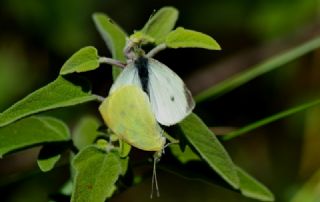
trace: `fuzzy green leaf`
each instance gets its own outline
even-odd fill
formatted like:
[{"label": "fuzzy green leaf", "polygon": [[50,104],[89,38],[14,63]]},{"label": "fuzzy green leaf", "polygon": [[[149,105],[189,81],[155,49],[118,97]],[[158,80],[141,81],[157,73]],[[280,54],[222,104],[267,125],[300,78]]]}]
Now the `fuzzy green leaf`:
[{"label": "fuzzy green leaf", "polygon": [[190,161],[196,160],[200,160],[200,158],[187,146],[186,146],[184,151],[181,151],[181,150],[179,145],[170,145],[170,147],[169,147],[172,154],[182,163],[186,163]]},{"label": "fuzzy green leaf", "polygon": [[155,39],[149,35],[148,35],[145,33],[141,31],[136,31],[131,35],[130,35],[129,39],[133,42],[138,44],[142,44],[155,43]]},{"label": "fuzzy green leaf", "polygon": [[4,112],[0,114],[0,127],[4,126],[24,117],[40,112],[52,109],[70,106],[92,101],[97,99],[96,96],[92,95],[88,92],[84,92],[81,87],[74,84],[67,80],[62,77],[58,77],[56,80],[41,88],[35,91],[13,105]]},{"label": "fuzzy green leaf", "polygon": [[62,153],[69,147],[70,147],[70,141],[62,141],[64,142],[58,141],[60,142],[53,142],[43,145],[43,146],[40,151],[38,156],[37,163],[41,171],[46,172],[52,170],[60,158]]},{"label": "fuzzy green leaf", "polygon": [[320,170],[317,170],[314,175],[300,188],[290,201],[291,202],[319,202],[320,197],[320,193],[319,189],[320,185]]},{"label": "fuzzy green leaf", "polygon": [[240,181],[240,190],[243,195],[248,197],[251,198],[263,201],[274,201],[274,195],[269,191],[267,187],[266,187],[251,176],[243,170],[241,168],[237,167],[238,174]]},{"label": "fuzzy green leaf", "polygon": [[298,58],[316,49],[320,48],[320,37],[317,37],[306,42],[296,47],[277,55],[273,56],[258,64],[251,67],[246,70],[227,79],[216,85],[209,88],[198,94],[195,98],[196,102],[200,102],[210,98],[216,98],[250,81],[259,76],[281,67],[285,64]]},{"label": "fuzzy green leaf", "polygon": [[70,135],[67,126],[61,121],[54,118],[48,117],[33,116],[16,122],[12,124],[0,128],[0,156],[18,150],[40,144],[51,142],[65,141],[69,139]]},{"label": "fuzzy green leaf", "polygon": [[[236,166],[237,172],[240,182],[240,186],[239,188],[242,194],[247,197],[263,201],[274,201],[274,197],[272,193],[269,191],[267,187],[266,187],[240,168]],[[184,152],[182,152],[179,146],[180,145],[174,145],[170,146],[171,151],[176,158],[182,163],[186,163],[190,161],[196,160],[200,160],[200,158],[195,154],[192,151],[189,147],[186,147]],[[206,178],[202,180],[212,183],[212,180]]]},{"label": "fuzzy green leaf", "polygon": [[91,46],[86,47],[80,49],[80,50],[75,53],[65,62],[60,71],[60,75],[63,75],[76,72],[84,72],[93,70],[99,67],[99,57],[97,51],[97,49]]},{"label": "fuzzy green leaf", "polygon": [[124,176],[126,173],[128,169],[129,163],[129,157],[125,157],[127,158],[120,158],[121,171],[121,175]]},{"label": "fuzzy green leaf", "polygon": [[72,193],[73,187],[73,183],[71,179],[70,179],[66,182],[65,182],[60,190],[60,192],[61,194],[70,196]]},{"label": "fuzzy green leaf", "polygon": [[74,130],[73,137],[72,136],[74,144],[79,150],[80,150],[89,145],[94,143],[99,134],[98,129],[100,125],[100,123],[97,118],[90,116],[86,116],[82,118],[76,126]]},{"label": "fuzzy green leaf", "polygon": [[214,170],[227,182],[233,187],[237,189],[239,188],[239,180],[236,168],[233,163],[230,157],[224,148],[212,132],[202,121],[198,116],[192,113],[179,124],[182,131],[186,138],[199,154],[210,166]]},{"label": "fuzzy green leaf", "polygon": [[[255,179],[240,168],[236,166],[237,172],[240,182],[240,186],[239,188],[242,194],[247,197],[263,201],[274,201],[274,197],[272,193],[269,191],[267,187],[266,187]],[[184,152],[182,152],[179,146],[180,145],[171,145],[170,148],[173,155],[183,164],[189,162],[189,161],[200,160],[200,158],[194,153],[192,151],[189,147],[186,147]],[[209,179],[205,178],[202,179],[201,177],[197,176],[197,179],[201,179],[206,181],[210,183],[215,182]]]},{"label": "fuzzy green leaf", "polygon": [[[106,15],[102,13],[96,13],[93,15],[93,19],[97,29],[104,40],[111,53],[113,58],[120,61],[125,62],[125,57],[123,52],[124,46],[125,48],[127,34],[113,21]],[[113,79],[117,79],[115,78],[120,74],[121,70],[119,67],[113,66]]]},{"label": "fuzzy green leaf", "polygon": [[142,29],[141,32],[148,36],[149,36],[154,39],[157,44],[161,43],[164,39],[164,38],[174,27],[179,14],[178,10],[173,7],[163,7],[152,16],[151,17]]},{"label": "fuzzy green leaf", "polygon": [[200,32],[195,31],[186,29],[179,27],[173,31],[168,34],[165,40],[165,43],[167,47],[172,48],[202,48],[212,50],[220,50],[221,48],[219,44],[211,37],[207,35]]},{"label": "fuzzy green leaf", "polygon": [[119,156],[115,153],[111,152],[107,153],[101,150],[94,146],[89,146],[78,153],[74,159],[72,164],[76,172],[75,176],[74,187],[71,202],[103,202],[112,195],[115,189],[115,183],[121,173],[121,168]]},{"label": "fuzzy green leaf", "polygon": [[127,157],[129,154],[131,150],[131,145],[130,145],[125,142],[121,140],[119,140],[119,154],[121,158]]},{"label": "fuzzy green leaf", "polygon": [[52,156],[46,159],[39,159],[38,158],[37,163],[41,171],[46,172],[52,170],[57,162],[58,162],[61,156],[59,153],[58,155]]}]

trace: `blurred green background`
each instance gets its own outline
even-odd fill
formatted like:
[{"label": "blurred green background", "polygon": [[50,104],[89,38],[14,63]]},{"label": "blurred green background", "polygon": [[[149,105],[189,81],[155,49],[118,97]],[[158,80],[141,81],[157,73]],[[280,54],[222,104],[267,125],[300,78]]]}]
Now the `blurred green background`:
[{"label": "blurred green background", "polygon": [[[95,28],[91,16],[93,12],[105,12],[129,33],[141,28],[155,9],[168,5],[175,7],[181,12],[177,25],[195,30],[211,35],[222,47],[222,51],[211,51],[195,49],[165,50],[155,57],[169,66],[183,78],[194,95],[222,80],[271,56],[279,53],[320,34],[320,0],[229,0],[225,1],[211,0],[186,1],[180,0],[169,1],[163,0],[155,0],[151,1],[141,0],[132,1],[128,0],[58,0],[54,1],[38,0],[21,1],[17,0],[1,0],[0,5],[0,112],[31,92],[56,78],[60,68],[68,57],[83,46],[92,45],[97,47],[101,56],[111,56]],[[320,108],[317,107],[263,127],[246,135],[224,143],[235,162],[265,184],[275,193],[276,201],[290,201],[297,192],[320,168]],[[215,100],[208,100],[197,105],[195,111],[218,134],[232,127],[240,127],[289,107],[320,94],[320,54],[319,50],[304,56],[275,71],[264,75]],[[48,195],[56,193],[69,175],[67,166],[62,162],[58,169],[45,174],[40,173],[35,161],[39,147],[11,155],[0,160],[0,201],[21,202],[49,201]],[[159,178],[161,197],[152,201],[253,201],[225,188],[199,181],[184,179],[159,167]],[[96,104],[87,104],[79,107],[53,111],[49,113],[66,121],[72,126],[85,114],[93,114],[99,117]],[[111,83],[111,67],[104,66],[96,71],[83,74],[91,80],[94,93],[106,95]],[[111,201],[149,201],[151,184],[150,179],[114,197]],[[204,172],[202,164],[192,168],[197,172]],[[164,156],[162,162],[170,162],[169,157]],[[319,177],[314,182],[319,188],[320,182]],[[320,188],[316,192],[320,200]]]}]

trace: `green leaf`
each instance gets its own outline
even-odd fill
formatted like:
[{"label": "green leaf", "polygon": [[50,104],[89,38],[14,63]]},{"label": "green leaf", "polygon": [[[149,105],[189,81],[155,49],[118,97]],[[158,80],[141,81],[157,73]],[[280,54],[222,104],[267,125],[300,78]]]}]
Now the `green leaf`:
[{"label": "green leaf", "polygon": [[95,100],[98,98],[96,96],[92,95],[88,92],[84,92],[81,87],[74,84],[67,80],[62,77],[58,77],[56,80],[41,88],[35,91],[13,105],[4,112],[0,114],[0,127],[4,126],[24,117],[47,110],[64,107],[75,105]]},{"label": "green leaf", "polygon": [[57,162],[58,162],[61,156],[59,153],[58,155],[52,156],[46,159],[39,159],[38,158],[37,163],[41,171],[46,172],[52,170]]},{"label": "green leaf", "polygon": [[319,189],[320,185],[320,170],[318,170],[297,192],[290,201],[293,202],[319,202],[320,197],[320,193]]},{"label": "green leaf", "polygon": [[124,176],[126,173],[128,169],[129,163],[129,157],[125,157],[127,158],[120,158],[121,171],[121,175]]},{"label": "green leaf", "polygon": [[66,182],[65,182],[60,190],[60,193],[65,195],[70,196],[72,193],[73,188],[73,184],[71,179],[70,179]]},{"label": "green leaf", "polygon": [[[274,197],[272,193],[269,191],[267,187],[266,187],[240,168],[236,166],[237,172],[239,179],[240,183],[240,187],[239,188],[242,194],[247,197],[264,201],[274,201]],[[176,158],[183,164],[194,160],[200,160],[198,156],[192,152],[192,150],[188,147],[186,147],[186,149],[183,153],[180,149],[179,145],[174,145],[170,146],[171,151]],[[216,181],[211,180],[206,177],[198,176],[198,174],[195,178],[191,177],[193,175],[183,175],[180,171],[179,174],[181,174],[185,177],[193,179],[201,179],[207,182],[212,183],[216,183]]]},{"label": "green leaf", "polygon": [[127,157],[129,154],[131,150],[131,145],[130,145],[125,142],[121,140],[119,140],[119,154],[121,158]]},{"label": "green leaf", "polygon": [[320,99],[319,99],[308,102],[291,108],[273,115],[262,119],[252,123],[237,130],[231,132],[222,137],[223,140],[229,140],[241,135],[245,134],[257,128],[261,127],[270,123],[286,117],[292,115],[296,113],[307,109],[311,107],[313,107],[319,104],[320,104]]},{"label": "green leaf", "polygon": [[55,118],[47,117],[33,116],[16,122],[7,126],[0,128],[0,157],[8,153],[25,148],[45,143],[52,142],[64,141],[68,140],[70,136],[69,131],[66,125],[61,121]]},{"label": "green leaf", "polygon": [[56,142],[45,144],[41,149],[38,156],[37,163],[41,171],[46,172],[52,170],[60,158],[62,153],[69,147],[71,142],[69,141],[65,141],[61,142]]},{"label": "green leaf", "polygon": [[180,146],[175,144],[176,145],[170,145],[170,150],[175,157],[182,163],[186,163],[190,161],[196,160],[200,160],[200,158],[187,146],[186,146],[184,151],[181,151]]},{"label": "green leaf", "polygon": [[[107,46],[111,52],[113,58],[120,61],[125,62],[125,57],[123,51],[124,48],[126,44],[126,40],[127,34],[114,22],[106,15],[102,13],[96,13],[94,14],[93,15],[93,19],[97,29],[104,40]],[[115,80],[118,75],[120,74],[121,70],[119,67],[113,66],[113,79]]]},{"label": "green leaf", "polygon": [[74,188],[72,196],[71,201],[76,202],[103,202],[112,195],[115,189],[115,184],[121,172],[121,167],[118,154],[112,152],[106,153],[94,146],[89,146],[77,154],[72,163],[73,167],[74,167],[76,172],[74,184]]},{"label": "green leaf", "polygon": [[202,48],[212,50],[220,50],[221,48],[219,44],[211,37],[207,35],[200,32],[195,31],[186,29],[179,27],[173,31],[168,34],[165,40],[165,43],[167,47],[172,48]]},{"label": "green leaf", "polygon": [[186,138],[199,154],[210,166],[214,170],[227,182],[233,187],[237,189],[239,188],[239,179],[237,174],[237,170],[228,154],[216,137],[212,132],[202,121],[198,116],[193,113],[183,120],[179,125],[182,131]]},{"label": "green leaf", "polygon": [[259,64],[253,66],[244,71],[229,78],[216,85],[209,88],[203,91],[196,96],[195,97],[195,101],[200,102],[210,98],[216,98],[244,84],[259,76],[269,72],[283,66],[283,65],[300,57],[320,47],[320,36],[304,43],[303,44],[285,52],[274,56],[264,61]]},{"label": "green leaf", "polygon": [[178,10],[173,7],[163,7],[152,16],[145,25],[142,29],[141,32],[151,37],[155,40],[157,44],[161,43],[164,39],[165,36],[174,28],[176,21],[178,17]]},{"label": "green leaf", "polygon": [[152,37],[141,31],[136,31],[131,35],[130,35],[129,39],[133,42],[137,44],[142,44],[155,43],[155,39]]},{"label": "green leaf", "polygon": [[97,49],[91,46],[87,46],[87,47],[82,48],[71,56],[64,64],[62,67],[60,71],[60,75],[71,74],[69,73],[80,72],[84,72],[93,70],[99,67],[99,57],[97,51]]},{"label": "green leaf", "polygon": [[80,150],[89,145],[94,143],[99,134],[98,129],[101,124],[99,120],[95,117],[91,116],[84,116],[75,127],[72,138],[73,138],[74,145]]},{"label": "green leaf", "polygon": [[274,201],[274,196],[266,187],[251,176],[243,170],[241,168],[237,167],[237,170],[240,181],[240,190],[243,195],[248,197],[250,198],[257,199],[263,201]]}]

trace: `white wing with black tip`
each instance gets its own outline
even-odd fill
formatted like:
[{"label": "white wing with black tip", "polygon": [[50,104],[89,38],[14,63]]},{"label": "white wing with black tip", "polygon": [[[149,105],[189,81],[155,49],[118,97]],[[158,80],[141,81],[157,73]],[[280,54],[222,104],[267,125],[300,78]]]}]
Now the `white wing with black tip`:
[{"label": "white wing with black tip", "polygon": [[191,94],[182,80],[179,76],[165,65],[154,59],[150,58],[148,59],[149,73],[149,95],[152,108],[155,114],[157,120],[160,124],[168,126],[178,123],[191,113],[195,106],[195,104]]}]

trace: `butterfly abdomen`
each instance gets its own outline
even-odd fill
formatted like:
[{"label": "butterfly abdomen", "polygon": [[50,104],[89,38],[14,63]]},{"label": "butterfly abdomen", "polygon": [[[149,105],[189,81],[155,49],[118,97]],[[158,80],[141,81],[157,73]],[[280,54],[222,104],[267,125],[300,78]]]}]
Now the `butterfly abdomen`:
[{"label": "butterfly abdomen", "polygon": [[140,57],[134,62],[135,64],[135,66],[137,69],[143,91],[147,93],[149,96],[149,90],[148,85],[149,81],[148,60],[148,59],[144,57]]}]

